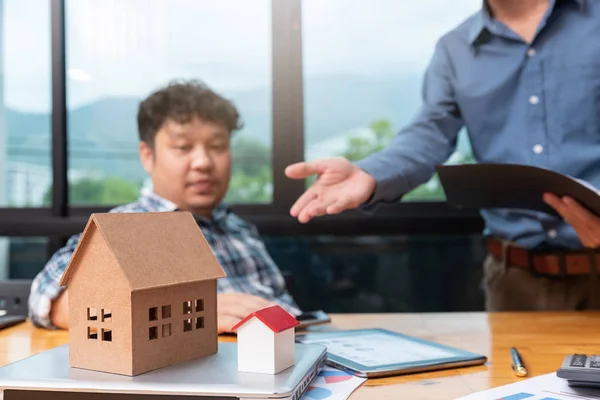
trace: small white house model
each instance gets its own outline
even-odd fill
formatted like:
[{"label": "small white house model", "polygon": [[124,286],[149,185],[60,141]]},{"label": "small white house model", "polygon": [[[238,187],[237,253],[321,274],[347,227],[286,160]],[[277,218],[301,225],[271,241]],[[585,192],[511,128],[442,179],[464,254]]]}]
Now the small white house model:
[{"label": "small white house model", "polygon": [[242,372],[250,372],[268,374],[276,374],[294,365],[295,361],[294,347],[295,343],[295,328],[299,323],[296,318],[279,306],[275,305],[255,312],[249,315],[233,327],[232,331],[237,331],[238,353],[238,370]]}]

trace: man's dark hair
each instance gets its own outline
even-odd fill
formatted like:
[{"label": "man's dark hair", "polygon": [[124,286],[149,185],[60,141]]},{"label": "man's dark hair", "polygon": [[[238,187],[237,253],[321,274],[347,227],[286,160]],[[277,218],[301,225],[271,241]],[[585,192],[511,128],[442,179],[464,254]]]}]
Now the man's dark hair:
[{"label": "man's dark hair", "polygon": [[228,100],[220,96],[203,83],[197,80],[190,80],[186,81],[172,81],[166,86],[152,93],[140,104],[137,117],[139,137],[144,142],[153,147],[156,134],[167,120],[172,120],[178,123],[183,124],[190,122],[193,118],[197,118],[225,126],[231,133],[242,128],[239,114],[235,106]]}]

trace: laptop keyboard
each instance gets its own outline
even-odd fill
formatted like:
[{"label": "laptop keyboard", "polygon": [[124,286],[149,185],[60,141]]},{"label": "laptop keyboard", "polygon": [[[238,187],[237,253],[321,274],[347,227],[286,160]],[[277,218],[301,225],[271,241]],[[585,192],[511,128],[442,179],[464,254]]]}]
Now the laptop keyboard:
[{"label": "laptop keyboard", "polygon": [[0,329],[2,329],[10,327],[18,324],[25,321],[26,317],[25,316],[7,315],[4,315],[0,316]]}]

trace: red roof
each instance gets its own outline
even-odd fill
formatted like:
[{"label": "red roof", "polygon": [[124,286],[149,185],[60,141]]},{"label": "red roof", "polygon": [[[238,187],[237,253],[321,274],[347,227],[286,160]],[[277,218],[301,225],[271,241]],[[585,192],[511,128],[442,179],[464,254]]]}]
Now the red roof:
[{"label": "red roof", "polygon": [[259,310],[247,316],[232,328],[232,331],[236,331],[240,327],[254,317],[258,318],[261,321],[275,333],[279,333],[300,324],[295,317],[290,314],[280,306],[275,305],[273,306]]}]

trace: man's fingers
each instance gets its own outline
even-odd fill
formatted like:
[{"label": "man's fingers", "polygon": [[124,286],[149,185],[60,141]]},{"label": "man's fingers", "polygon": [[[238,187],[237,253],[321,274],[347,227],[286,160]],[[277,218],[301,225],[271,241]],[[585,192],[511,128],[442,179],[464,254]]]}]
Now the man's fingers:
[{"label": "man's fingers", "polygon": [[336,214],[340,213],[345,210],[351,208],[351,203],[350,199],[346,198],[342,198],[344,199],[339,199],[332,204],[327,207],[326,209],[326,213],[329,214]]},{"label": "man's fingers", "polygon": [[233,316],[226,314],[219,314],[217,318],[218,318],[217,324],[218,328],[218,333],[227,333],[232,332],[231,328],[241,321],[241,318],[237,318]]},{"label": "man's fingers", "polygon": [[332,198],[330,199],[322,199],[318,201],[313,201],[305,207],[304,212],[310,218],[325,215],[327,212],[327,208],[333,204],[337,202],[337,198]]},{"label": "man's fingers", "polygon": [[587,210],[576,201],[569,197],[565,197],[564,202],[566,205],[573,220],[572,224],[576,230],[583,244],[587,247],[597,247],[600,241],[600,233],[598,228],[600,225],[600,219]]},{"label": "man's fingers", "polygon": [[320,198],[316,198],[307,205],[303,209],[298,216],[298,220],[302,223],[308,222],[311,218],[319,216],[324,215],[326,207],[332,202]]},{"label": "man's fingers", "polygon": [[323,164],[320,160],[315,160],[313,161],[301,162],[290,165],[285,169],[285,173],[289,178],[296,179],[303,179],[312,175],[323,173],[325,168]]},{"label": "man's fingers", "polygon": [[306,206],[317,197],[315,190],[309,187],[300,197],[294,204],[290,210],[290,216],[297,217]]},{"label": "man's fingers", "polygon": [[544,194],[544,201],[555,209],[575,230],[583,245],[587,247],[598,247],[600,244],[600,236],[595,227],[600,225],[600,220],[588,211],[572,198],[568,197],[562,198],[549,194]]},{"label": "man's fingers", "polygon": [[263,308],[269,307],[274,304],[264,298],[246,293],[236,292],[232,293],[228,293],[220,295],[221,297],[219,304],[223,312],[238,316],[243,318],[248,314]]},{"label": "man's fingers", "polygon": [[570,210],[570,211],[573,216],[586,223],[586,225],[590,226],[599,219],[573,199],[569,197],[565,197],[564,202]]},{"label": "man's fingers", "polygon": [[561,199],[554,195],[549,193],[545,193],[543,197],[544,202],[545,202],[557,211],[561,216],[565,217],[566,209],[566,205],[563,203]]}]

